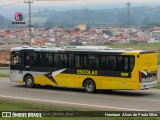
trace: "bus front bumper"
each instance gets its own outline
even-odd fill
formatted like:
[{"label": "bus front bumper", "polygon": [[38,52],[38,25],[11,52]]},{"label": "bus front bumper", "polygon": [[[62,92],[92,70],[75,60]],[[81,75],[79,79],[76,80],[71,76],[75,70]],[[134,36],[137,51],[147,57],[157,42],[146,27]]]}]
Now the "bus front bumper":
[{"label": "bus front bumper", "polygon": [[151,88],[156,87],[157,83],[157,81],[153,81],[153,82],[146,83],[142,83],[140,84],[140,88],[141,90],[146,89],[147,89]]}]

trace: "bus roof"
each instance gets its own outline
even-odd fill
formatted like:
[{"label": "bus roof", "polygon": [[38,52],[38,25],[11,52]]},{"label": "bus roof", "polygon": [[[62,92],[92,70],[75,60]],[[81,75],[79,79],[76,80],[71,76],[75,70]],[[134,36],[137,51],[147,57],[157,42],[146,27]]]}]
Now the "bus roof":
[{"label": "bus roof", "polygon": [[96,52],[109,53],[118,53],[118,54],[126,52],[124,53],[138,53],[136,54],[142,53],[140,54],[147,53],[153,53],[156,51],[148,50],[134,50],[131,48],[121,49],[111,48],[104,46],[73,46],[62,48],[54,47],[56,48],[40,47],[29,47],[25,46],[23,47],[19,47],[11,48],[11,52],[14,51],[37,51],[48,52],[46,51],[51,52],[56,52],[60,51],[65,52],[91,52],[91,53],[95,52],[98,53]]}]

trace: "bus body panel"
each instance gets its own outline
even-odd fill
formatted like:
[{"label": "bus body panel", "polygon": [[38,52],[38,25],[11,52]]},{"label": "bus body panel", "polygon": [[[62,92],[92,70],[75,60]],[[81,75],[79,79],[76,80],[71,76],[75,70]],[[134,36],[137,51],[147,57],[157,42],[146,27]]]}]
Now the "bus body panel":
[{"label": "bus body panel", "polygon": [[[59,68],[54,66],[45,67],[39,66],[30,66],[24,65],[25,63],[25,52],[19,53],[21,52],[15,53],[17,54],[21,54],[23,60],[23,70],[21,66],[19,68],[21,69],[13,69],[16,65],[15,63],[13,68],[12,57],[11,59],[10,81],[24,82],[24,76],[29,74],[34,77],[34,82],[35,84],[48,85],[66,87],[79,88],[83,88],[83,84],[86,79],[91,79],[95,82],[96,88],[97,89],[110,89],[137,90],[149,88],[154,87],[156,86],[157,78],[157,53],[153,52],[149,53],[142,53],[130,51],[125,51],[127,52],[119,53],[113,53],[115,54],[109,53],[110,54],[104,53],[100,54],[100,51],[96,56],[100,57],[96,60],[109,59],[110,55],[112,58],[116,56],[116,65],[118,65],[117,62],[119,56],[123,58],[123,67],[125,67],[126,62],[129,66],[128,71],[123,68],[124,69],[116,71],[114,70],[108,70],[109,66],[107,69],[101,69],[103,68],[97,69],[93,69],[87,68],[89,69],[81,68],[71,68],[63,67]],[[77,57],[80,61],[86,57],[90,53],[83,53],[83,58]],[[141,76],[142,72],[143,74],[147,73],[148,76],[144,79],[145,78]],[[54,52],[52,50],[51,54],[59,54],[58,51]],[[78,53],[77,52],[76,53],[72,53],[75,57]],[[48,53],[47,51],[43,51],[42,54]],[[104,66],[102,62],[99,66],[103,67]],[[92,58],[94,61],[94,57],[90,57],[92,61]],[[132,58],[134,58],[134,61],[132,61]],[[140,76],[142,77],[141,79],[140,81]],[[109,56],[108,58],[104,57]],[[34,53],[33,50],[32,53]],[[12,52],[11,55],[12,56]]]},{"label": "bus body panel", "polygon": [[130,78],[122,78],[108,77],[104,77],[102,80],[102,89],[134,89],[132,88],[131,87],[131,83]]},{"label": "bus body panel", "polygon": [[157,69],[158,71],[157,58],[157,53],[155,52],[151,52],[153,53],[144,53],[140,54],[139,59],[139,70],[140,74],[139,72],[141,78],[140,89],[146,89],[151,87],[155,87],[157,84],[158,77],[158,73]]},{"label": "bus body panel", "polygon": [[10,80],[14,82],[16,82],[22,80],[23,74],[23,72],[19,70],[10,70]]}]

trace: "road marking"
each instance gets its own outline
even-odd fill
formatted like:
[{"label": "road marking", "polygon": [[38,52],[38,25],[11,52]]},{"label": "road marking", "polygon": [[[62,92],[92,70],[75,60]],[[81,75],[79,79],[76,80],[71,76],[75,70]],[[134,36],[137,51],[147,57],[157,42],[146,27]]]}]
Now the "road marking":
[{"label": "road marking", "polygon": [[26,98],[21,97],[9,96],[0,95],[0,97],[5,98],[19,99],[24,100],[36,101],[43,102],[55,103],[60,104],[64,104],[73,105],[82,106],[93,107],[104,108],[117,109],[122,110],[137,111],[148,111],[146,110],[135,109],[125,108],[117,107],[107,106],[95,105],[89,104],[75,103],[66,102],[60,101],[56,101],[46,100],[40,99]]}]

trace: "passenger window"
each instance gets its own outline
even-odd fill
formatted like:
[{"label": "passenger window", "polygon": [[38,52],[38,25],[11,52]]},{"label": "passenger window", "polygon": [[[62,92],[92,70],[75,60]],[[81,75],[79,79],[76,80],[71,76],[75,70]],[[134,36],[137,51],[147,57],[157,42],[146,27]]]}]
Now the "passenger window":
[{"label": "passenger window", "polygon": [[107,70],[109,68],[108,63],[108,56],[101,56],[100,67],[100,69],[105,70]]},{"label": "passenger window", "polygon": [[23,62],[22,57],[22,56],[12,56],[11,59],[11,65],[22,65]]},{"label": "passenger window", "polygon": [[101,55],[100,68],[101,70],[105,70],[116,71],[127,71],[129,72],[133,70],[134,66],[135,58],[132,56],[124,56],[116,55],[118,56],[114,55],[116,56],[104,55],[102,57]]},{"label": "passenger window", "polygon": [[124,63],[123,58],[122,56],[117,56],[117,70],[119,71],[123,71],[124,67]]},{"label": "passenger window", "polygon": [[44,67],[49,67],[49,53],[42,53],[42,62],[43,60],[42,65]]},{"label": "passenger window", "polygon": [[54,59],[53,64],[54,62],[55,67],[58,67],[59,61],[59,54],[55,53],[54,55]]},{"label": "passenger window", "polygon": [[108,56],[108,69],[111,70],[116,70],[116,56]]},{"label": "passenger window", "polygon": [[124,71],[128,71],[129,69],[128,70],[129,67],[129,63],[128,65],[129,61],[128,57],[125,57],[124,60]]},{"label": "passenger window", "polygon": [[134,64],[135,60],[134,62],[134,57],[130,57],[130,71],[132,71],[134,67]]},{"label": "passenger window", "polygon": [[73,54],[69,54],[69,68],[73,68],[74,64],[74,55]]},{"label": "passenger window", "polygon": [[88,61],[87,59],[88,63],[89,64],[87,64],[89,69],[98,69],[99,67],[99,56],[97,55],[88,55]]},{"label": "passenger window", "polygon": [[76,55],[75,58],[75,67],[78,68],[82,68],[82,63],[81,62],[80,55]]},{"label": "passenger window", "polygon": [[89,61],[87,61],[87,55],[75,55],[75,68],[80,68],[85,69],[89,68]]},{"label": "passenger window", "polygon": [[49,53],[49,58],[48,56],[49,62],[49,66],[52,67],[54,66],[54,62],[53,61],[54,55],[51,53]]},{"label": "passenger window", "polygon": [[25,65],[30,66],[34,66],[34,53],[26,53],[25,57],[26,55],[25,60]]}]

